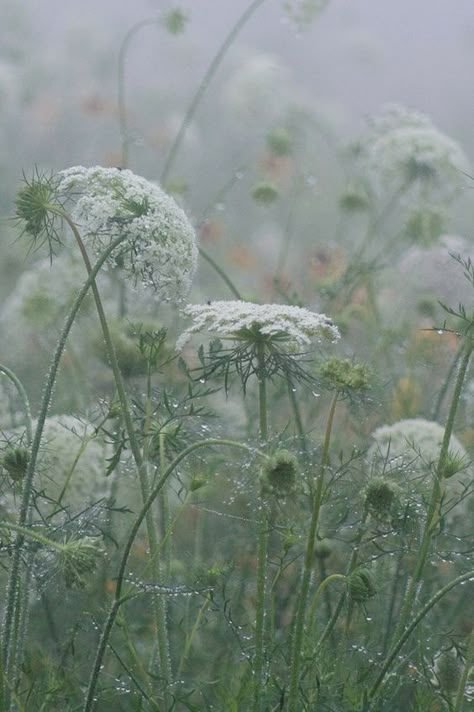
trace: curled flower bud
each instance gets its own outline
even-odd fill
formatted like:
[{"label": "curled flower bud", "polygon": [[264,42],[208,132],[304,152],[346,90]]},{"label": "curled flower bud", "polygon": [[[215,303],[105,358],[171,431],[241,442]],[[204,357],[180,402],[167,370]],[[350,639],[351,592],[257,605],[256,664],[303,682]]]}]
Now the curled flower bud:
[{"label": "curled flower bud", "polygon": [[375,596],[378,592],[372,572],[368,569],[362,567],[354,570],[346,579],[349,594],[353,602],[362,603]]},{"label": "curled flower bud", "polygon": [[23,225],[23,233],[42,244],[45,240],[50,243],[50,249],[52,253],[51,242],[60,243],[56,225],[59,216],[53,209],[60,207],[58,200],[58,177],[37,173],[31,180],[25,178],[24,185],[18,193],[15,202],[16,216]]},{"label": "curled flower bud", "polygon": [[290,494],[294,491],[296,481],[296,477],[299,470],[298,462],[295,456],[287,450],[282,449],[275,452],[273,456],[266,461],[262,468],[260,477],[263,493],[268,492],[278,497],[284,497]]},{"label": "curled flower bud", "polygon": [[0,464],[6,471],[14,482],[21,481],[26,473],[29,459],[29,453],[27,449],[22,447],[9,447],[4,453],[0,460]]},{"label": "curled flower bud", "polygon": [[98,559],[102,556],[104,552],[97,539],[89,536],[78,538],[72,538],[63,545],[59,558],[66,585],[69,588],[75,587],[80,588],[85,588],[89,579],[89,575],[95,571]]},{"label": "curled flower bud", "polygon": [[177,35],[183,33],[185,29],[188,19],[184,12],[180,8],[176,8],[166,13],[163,19],[163,24],[165,28],[170,34]]}]

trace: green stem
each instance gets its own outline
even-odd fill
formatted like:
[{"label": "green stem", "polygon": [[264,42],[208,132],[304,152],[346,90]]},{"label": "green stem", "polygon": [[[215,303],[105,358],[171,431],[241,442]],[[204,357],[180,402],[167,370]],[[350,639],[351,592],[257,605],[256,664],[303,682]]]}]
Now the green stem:
[{"label": "green stem", "polygon": [[123,39],[119,52],[118,63],[118,109],[121,144],[121,168],[127,168],[129,161],[129,151],[130,139],[128,133],[128,120],[125,95],[125,63],[126,55],[132,39],[143,27],[160,23],[160,18],[149,18],[141,21],[132,26]]},{"label": "green stem", "polygon": [[454,704],[453,712],[462,712],[465,696],[465,690],[468,678],[474,658],[474,627],[470,633],[468,645],[465,658],[463,671],[460,679]]},{"label": "green stem", "polygon": [[224,57],[238,34],[252,15],[265,0],[254,0],[241,16],[226,38],[213,59],[200,84],[192,100],[184,117],[176,137],[171,147],[163,168],[160,181],[162,183],[166,182],[187,130],[202,99],[213,77],[220,65]]},{"label": "green stem", "polygon": [[444,472],[448,455],[450,439],[452,434],[456,413],[467,369],[474,347],[474,342],[466,341],[464,355],[461,361],[446,424],[438,462],[435,475],[435,479],[425,525],[414,572],[412,576],[404,598],[397,627],[392,640],[396,640],[402,633],[411,613],[430,548],[440,517],[440,509],[444,492]]},{"label": "green stem", "polygon": [[242,299],[241,295],[237,288],[231,280],[227,275],[225,271],[218,265],[202,247],[199,247],[199,253],[213,268],[219,275],[223,280],[229,288],[229,289],[238,300]]},{"label": "green stem", "polygon": [[[70,331],[83,301],[97,274],[108,257],[119,244],[125,240],[127,236],[121,236],[110,244],[97,261],[90,276],[81,289],[66,320],[58,341],[45,385],[43,398],[31,447],[30,457],[23,484],[22,499],[18,521],[19,526],[24,526],[27,520],[34,476],[45,422],[49,408],[62,354]],[[21,553],[24,539],[21,533],[16,540],[7,590],[2,647],[2,654],[5,673],[8,677],[12,662],[10,653],[13,622],[15,618],[15,599],[20,577]]]},{"label": "green stem", "polygon": [[199,610],[194,624],[189,634],[187,635],[184,648],[177,671],[177,678],[180,678],[196,635],[200,625],[203,616],[211,603],[211,599],[207,597]]},{"label": "green stem", "polygon": [[301,660],[303,644],[305,617],[314,559],[314,550],[322,499],[325,470],[329,462],[329,450],[331,435],[338,395],[336,390],[332,399],[329,412],[322,455],[321,467],[313,500],[312,513],[305,554],[303,575],[297,607],[292,648],[290,675],[290,683],[287,707],[288,712],[296,712],[300,709],[298,699]]},{"label": "green stem", "polygon": [[[261,696],[264,659],[266,600],[268,541],[269,535],[266,502],[259,491],[258,497],[259,505],[257,555],[257,576],[255,632],[254,683],[255,687],[254,696],[254,712],[259,712],[261,707]],[[257,370],[259,407],[259,431],[261,443],[265,444],[268,439],[267,404],[265,363],[265,344],[261,340],[257,345],[257,358],[258,366]]]},{"label": "green stem", "polygon": [[342,574],[331,574],[324,579],[320,584],[317,589],[314,595],[310,610],[308,616],[308,630],[312,636],[313,632],[314,620],[318,602],[321,594],[332,581],[341,580],[346,580],[346,576]]},{"label": "green stem", "polygon": [[439,417],[444,399],[446,395],[453,376],[458,364],[464,348],[464,343],[461,343],[458,348],[453,358],[448,371],[438,395],[432,414],[431,419],[437,421]]},{"label": "green stem", "polygon": [[[137,466],[143,502],[147,501],[150,491],[150,487],[147,464],[143,457],[132,419],[130,407],[118,361],[100,296],[97,286],[94,279],[91,285],[106,348],[110,361],[119,400],[121,405],[121,413],[127,433],[133,457]],[[169,640],[167,631],[166,608],[164,600],[154,598],[154,613],[161,673],[164,683],[164,698],[166,711],[170,708],[169,687],[172,682],[172,676]],[[158,555],[159,550],[158,539],[152,512],[150,508],[147,514],[146,522],[152,568],[153,581],[158,583],[160,576],[160,571]],[[81,253],[87,272],[91,275],[92,267],[86,249],[76,226],[68,214],[63,211],[59,210],[61,216],[68,225],[73,233]]]},{"label": "green stem", "polygon": [[474,569],[461,575],[447,584],[434,595],[422,608],[405,630],[393,648],[390,654],[385,661],[381,670],[373,686],[369,692],[368,697],[372,702],[368,708],[373,709],[374,698],[378,689],[383,681],[392,664],[397,657],[399,652],[413,631],[419,623],[442,597],[456,586],[468,581],[474,577]]},{"label": "green stem", "polygon": [[30,446],[33,438],[32,429],[32,419],[30,406],[28,397],[23,385],[17,376],[8,368],[0,363],[0,373],[2,373],[10,379],[14,385],[21,399],[25,416],[26,428],[27,445]]},{"label": "green stem", "polygon": [[83,712],[92,712],[95,706],[95,692],[109,638],[120,606],[130,598],[126,595],[122,597],[122,592],[127,564],[135,538],[153,503],[172,473],[182,460],[196,450],[203,447],[222,446],[235,447],[253,453],[252,449],[244,444],[229,440],[208,439],[189,446],[178,455],[168,467],[152,490],[146,502],[132,527],[124,548],[117,578],[117,583],[113,601],[99,642],[84,704]]}]

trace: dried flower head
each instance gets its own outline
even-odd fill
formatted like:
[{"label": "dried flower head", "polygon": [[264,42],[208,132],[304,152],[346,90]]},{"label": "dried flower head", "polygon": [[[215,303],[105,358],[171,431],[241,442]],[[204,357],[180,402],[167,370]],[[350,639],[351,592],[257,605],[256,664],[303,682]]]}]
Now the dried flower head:
[{"label": "dried flower head", "polygon": [[85,244],[98,256],[113,240],[122,235],[127,238],[109,259],[109,264],[120,267],[136,284],[152,289],[157,297],[165,300],[178,301],[185,297],[190,287],[197,263],[197,250],[195,233],[185,214],[170,197],[155,184],[126,170],[99,167],[87,168],[76,166],[59,173],[59,190],[72,200],[71,216],[79,228]]}]

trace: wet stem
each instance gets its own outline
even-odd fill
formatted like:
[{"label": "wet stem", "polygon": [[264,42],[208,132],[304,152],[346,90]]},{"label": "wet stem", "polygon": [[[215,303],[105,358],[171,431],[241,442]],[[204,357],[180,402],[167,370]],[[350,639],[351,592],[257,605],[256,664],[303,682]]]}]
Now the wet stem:
[{"label": "wet stem", "polygon": [[301,659],[304,639],[304,627],[308,597],[314,561],[314,549],[322,500],[325,471],[329,463],[329,450],[335,411],[338,398],[338,390],[333,396],[330,406],[326,429],[319,475],[317,481],[316,490],[313,496],[312,513],[306,548],[303,573],[297,605],[292,646],[290,672],[290,683],[287,707],[288,712],[299,712],[300,708],[298,698]]},{"label": "wet stem", "polygon": [[[261,708],[261,696],[264,656],[266,599],[267,557],[268,553],[268,523],[265,500],[259,492],[258,521],[257,564],[257,590],[255,634],[254,681],[255,686],[254,705],[254,712],[259,712]],[[265,366],[265,343],[261,340],[257,345],[257,357],[258,367],[257,371],[259,404],[259,422],[260,440],[264,445],[267,441],[268,437],[266,381]]]},{"label": "wet stem", "polygon": [[[448,456],[450,439],[452,434],[457,409],[466,373],[474,347],[474,342],[468,336],[464,346],[464,351],[459,368],[445,428],[443,440],[441,448],[429,507],[415,568],[405,595],[400,612],[398,624],[392,638],[393,645],[387,659],[392,659],[393,650],[397,648],[400,640],[404,635],[417,594],[433,539],[436,533],[440,519],[440,510],[444,494],[444,472]],[[386,671],[379,675],[370,692],[369,697],[374,698],[383,679]]]},{"label": "wet stem", "polygon": [[169,478],[181,461],[196,450],[205,447],[224,446],[246,450],[251,452],[251,448],[241,443],[235,441],[214,439],[207,439],[191,445],[177,455],[163,473],[151,492],[131,529],[124,548],[118,574],[116,579],[117,583],[112,604],[104,626],[96,653],[83,708],[83,712],[91,712],[95,708],[97,683],[103,666],[103,661],[113,627],[120,607],[134,596],[132,595],[122,594],[127,564],[134,541],[153,503],[162,490]]},{"label": "wet stem", "polygon": [[[50,405],[53,391],[56,380],[60,362],[68,336],[81,305],[91,286],[93,281],[106,260],[126,237],[122,236],[112,242],[99,258],[94,267],[91,274],[79,292],[67,317],[59,337],[45,384],[43,397],[38,415],[36,428],[33,437],[27,470],[24,478],[18,525],[23,527],[27,521],[36,466],[45,422]],[[24,540],[23,534],[19,533],[15,543],[6,597],[2,644],[3,671],[6,679],[11,680],[14,676],[12,672],[15,661],[21,659],[21,650],[16,637],[16,633],[14,624],[19,615],[18,607],[19,603],[18,592],[21,580],[21,559]],[[3,695],[7,697],[7,691],[4,687]]]},{"label": "wet stem", "polygon": [[[99,292],[94,279],[91,285],[108,356],[110,360],[125,427],[129,441],[131,451],[137,467],[141,490],[143,503],[147,502],[150,492],[150,486],[146,461],[144,460],[132,420],[130,408],[123,381]],[[161,677],[163,681],[164,710],[168,710],[171,706],[168,688],[172,681],[169,641],[167,632],[166,607],[160,599],[153,597],[153,605],[160,664]],[[146,517],[147,532],[149,543],[153,582],[158,583],[160,573],[158,555],[159,550],[157,533],[151,509],[148,509]],[[76,226],[68,214],[61,209],[56,209],[58,213],[71,229],[78,245],[87,271],[90,277],[92,267],[86,249]]]}]

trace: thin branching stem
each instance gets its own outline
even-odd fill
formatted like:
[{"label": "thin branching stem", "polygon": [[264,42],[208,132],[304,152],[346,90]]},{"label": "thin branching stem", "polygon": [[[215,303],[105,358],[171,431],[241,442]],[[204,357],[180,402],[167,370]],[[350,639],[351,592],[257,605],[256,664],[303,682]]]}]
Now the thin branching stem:
[{"label": "thin branching stem", "polygon": [[86,696],[83,712],[92,712],[95,706],[95,701],[96,688],[109,638],[120,606],[130,598],[126,595],[122,596],[122,592],[127,564],[135,538],[153,503],[165,484],[180,462],[197,449],[204,447],[221,446],[233,447],[253,452],[251,448],[241,443],[229,440],[207,439],[189,446],[184,450],[172,461],[151,492],[139,515],[132,527],[123,552],[116,583],[116,587],[113,601],[99,642]]},{"label": "thin branching stem", "polygon": [[333,422],[339,391],[335,391],[330,406],[325,435],[320,469],[317,481],[316,490],[313,496],[311,520],[308,535],[304,562],[304,566],[297,606],[292,645],[290,673],[290,683],[287,706],[288,712],[298,712],[299,708],[298,696],[300,677],[300,671],[304,634],[304,626],[312,572],[314,560],[314,549],[317,532],[322,501],[325,471],[329,463],[329,452]]},{"label": "thin branching stem", "polygon": [[178,153],[187,130],[206,91],[226,54],[232,45],[236,37],[256,10],[262,5],[265,0],[254,0],[246,9],[223,42],[208,68],[195,94],[190,103],[174,141],[170,149],[161,174],[161,182],[164,183],[167,181],[175,160]]}]

